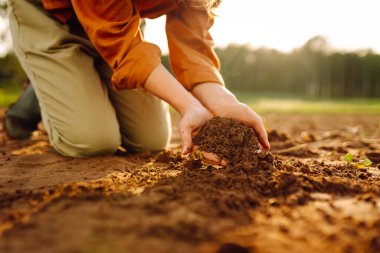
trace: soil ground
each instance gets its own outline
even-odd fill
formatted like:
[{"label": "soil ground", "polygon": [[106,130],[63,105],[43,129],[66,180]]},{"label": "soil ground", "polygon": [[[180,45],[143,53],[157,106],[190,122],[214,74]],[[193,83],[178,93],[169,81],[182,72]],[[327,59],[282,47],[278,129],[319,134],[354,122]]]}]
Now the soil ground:
[{"label": "soil ground", "polygon": [[[234,252],[345,252],[380,252],[380,116],[350,115],[340,116],[272,114],[264,114],[264,118],[269,131],[272,151],[253,167],[242,164],[234,166],[220,167],[203,164],[195,157],[185,159],[179,154],[177,129],[174,129],[171,150],[155,154],[128,154],[121,151],[114,155],[82,159],[65,158],[57,154],[47,142],[47,136],[41,132],[36,132],[30,141],[11,141],[0,135],[0,252],[14,253],[75,252],[81,253],[130,252],[140,253],[153,252],[217,252],[221,253]],[[359,168],[357,161],[369,157],[374,163],[369,167]],[[348,152],[354,156],[354,163],[349,164],[341,159]],[[178,117],[174,114],[173,121],[178,122]]]}]

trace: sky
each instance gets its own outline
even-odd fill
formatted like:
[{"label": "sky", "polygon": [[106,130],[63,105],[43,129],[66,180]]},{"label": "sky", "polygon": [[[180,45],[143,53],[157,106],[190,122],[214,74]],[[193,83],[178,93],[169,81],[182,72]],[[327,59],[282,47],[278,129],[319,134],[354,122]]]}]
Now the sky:
[{"label": "sky", "polygon": [[[317,35],[325,36],[328,40],[332,47],[344,51],[357,50],[370,48],[380,54],[380,0],[374,0],[224,0],[216,12],[218,14],[211,32],[217,46],[225,46],[230,43],[249,44],[255,47],[265,47],[274,48],[284,52],[288,52],[297,47],[301,46],[309,39]],[[159,45],[163,51],[167,52],[167,45],[164,30],[165,19],[147,20],[146,39]]]},{"label": "sky", "polygon": [[[218,14],[211,32],[217,46],[225,46],[230,43],[243,44],[249,44],[253,47],[263,47],[273,48],[286,52],[303,45],[309,39],[317,35],[325,36],[333,48],[346,51],[371,48],[380,54],[380,17],[379,13],[380,7],[380,0],[224,0],[216,12]],[[146,40],[155,43],[160,46],[163,52],[167,52],[167,45],[164,27],[166,18],[162,18],[147,21]],[[9,39],[0,46],[0,55],[8,50],[11,43]],[[0,31],[7,28],[6,22],[0,19]]]}]

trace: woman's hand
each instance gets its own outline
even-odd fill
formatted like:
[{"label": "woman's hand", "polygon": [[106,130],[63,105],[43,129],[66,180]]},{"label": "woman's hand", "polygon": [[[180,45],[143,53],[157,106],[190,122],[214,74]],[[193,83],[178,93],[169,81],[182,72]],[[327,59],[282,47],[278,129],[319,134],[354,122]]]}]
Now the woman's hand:
[{"label": "woman's hand", "polygon": [[228,118],[235,119],[241,122],[245,125],[253,128],[257,135],[259,141],[265,150],[270,150],[270,145],[268,139],[267,133],[264,127],[262,119],[259,115],[252,110],[245,104],[238,102],[235,104],[221,105],[221,106],[214,108],[213,112],[215,116],[219,116],[224,118]]},{"label": "woman's hand", "polygon": [[238,101],[234,95],[223,86],[219,84],[215,83],[204,83],[196,85],[192,91],[192,92],[195,97],[215,116],[235,119],[241,122],[247,126],[252,127],[256,133],[259,141],[262,146],[265,150],[269,150],[270,146],[267,134],[260,116],[252,110],[246,105]]},{"label": "woman's hand", "polygon": [[209,120],[214,116],[205,108],[200,104],[188,108],[182,116],[182,118],[179,124],[179,129],[181,138],[182,146],[182,153],[185,155],[193,151],[193,147],[192,138],[201,127]]},{"label": "woman's hand", "polygon": [[[144,85],[145,89],[167,102],[177,110],[181,114],[182,118],[179,124],[183,153],[185,155],[194,150],[192,140],[193,135],[209,120],[214,116],[201,104],[199,100],[189,93],[168,71],[160,64],[148,77]],[[205,154],[206,159],[209,158],[213,159],[212,155]]]},{"label": "woman's hand", "polygon": [[[179,129],[181,138],[182,146],[182,154],[186,155],[191,152],[196,152],[198,149],[198,147],[193,145],[192,139],[198,132],[203,125],[214,116],[205,108],[201,105],[199,106],[195,106],[191,107],[186,111],[181,120],[179,124]],[[216,165],[223,165],[223,166],[227,165],[227,162],[216,155],[212,153],[206,152],[202,152],[203,156],[203,160],[204,162]]]},{"label": "woman's hand", "polygon": [[[195,150],[192,142],[192,138],[197,131],[209,120],[214,116],[218,116],[232,118],[236,119],[253,128],[256,132],[260,142],[264,148],[269,149],[269,144],[265,130],[260,117],[245,105],[238,102],[232,93],[231,93],[224,87],[219,84],[211,83],[205,83],[197,85],[192,92],[194,96],[192,96],[161,64],[151,72],[144,85],[145,89],[167,102],[171,105],[181,114],[182,118],[179,125],[183,152],[185,154]],[[203,153],[206,161],[211,163],[224,165],[227,163],[214,154],[207,153]]]}]

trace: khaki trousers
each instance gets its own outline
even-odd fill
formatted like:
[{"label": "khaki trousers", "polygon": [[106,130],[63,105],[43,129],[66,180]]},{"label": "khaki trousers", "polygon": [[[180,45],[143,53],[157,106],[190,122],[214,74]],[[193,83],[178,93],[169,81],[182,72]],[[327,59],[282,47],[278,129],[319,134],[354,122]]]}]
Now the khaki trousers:
[{"label": "khaki trousers", "polygon": [[14,44],[14,50],[21,64],[31,81],[38,97],[42,113],[43,123],[47,130],[51,144],[62,155],[74,157],[82,157],[114,152],[121,144],[128,149],[135,151],[150,150],[154,151],[164,149],[169,143],[171,131],[170,118],[167,104],[143,89],[119,91],[114,91],[111,86],[110,79],[112,71],[99,55],[87,37],[78,21],[74,18],[66,24],[62,24],[44,10],[40,0],[11,0],[10,23],[11,32]]}]

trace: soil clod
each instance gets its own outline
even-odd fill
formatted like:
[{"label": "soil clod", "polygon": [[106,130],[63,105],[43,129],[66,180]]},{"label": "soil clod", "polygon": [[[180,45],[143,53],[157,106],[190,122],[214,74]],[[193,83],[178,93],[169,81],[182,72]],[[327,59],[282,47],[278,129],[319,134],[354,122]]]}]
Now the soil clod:
[{"label": "soil clod", "polygon": [[257,138],[253,129],[246,126],[236,120],[218,117],[214,117],[204,125],[198,134],[194,139],[194,144],[199,146],[200,150],[213,153],[226,160],[229,164],[233,165],[239,163],[247,162],[256,160],[260,151],[260,147]]}]

